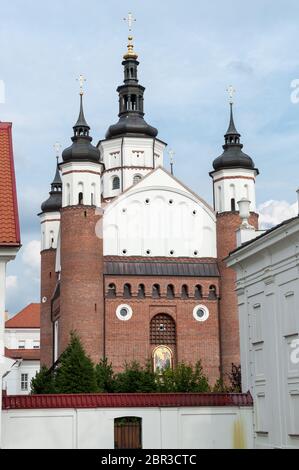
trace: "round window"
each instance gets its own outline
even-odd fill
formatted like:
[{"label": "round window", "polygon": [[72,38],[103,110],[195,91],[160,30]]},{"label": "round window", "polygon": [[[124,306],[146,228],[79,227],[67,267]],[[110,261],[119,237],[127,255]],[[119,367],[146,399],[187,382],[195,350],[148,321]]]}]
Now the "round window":
[{"label": "round window", "polygon": [[129,305],[123,304],[121,305],[119,305],[116,310],[116,316],[117,316],[119,320],[123,320],[124,321],[129,320],[132,316],[132,309]]},{"label": "round window", "polygon": [[195,320],[200,321],[202,322],[207,320],[209,316],[209,311],[207,307],[203,305],[197,305],[193,310],[193,316]]}]

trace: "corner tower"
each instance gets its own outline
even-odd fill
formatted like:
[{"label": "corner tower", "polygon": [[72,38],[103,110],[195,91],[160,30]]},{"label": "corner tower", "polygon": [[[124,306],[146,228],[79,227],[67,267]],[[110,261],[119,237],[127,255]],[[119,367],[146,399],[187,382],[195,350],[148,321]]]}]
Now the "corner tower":
[{"label": "corner tower", "polygon": [[62,353],[69,343],[70,331],[76,331],[81,339],[83,346],[94,362],[98,362],[103,354],[103,273],[103,246],[102,239],[96,236],[96,225],[99,220],[99,208],[101,204],[101,171],[100,154],[98,149],[91,144],[90,128],[85,119],[83,108],[83,92],[81,87],[80,96],[80,110],[78,119],[73,129],[72,145],[63,151],[61,164],[63,191],[61,218],[61,236],[60,255],[61,263],[60,286],[60,315],[56,324],[56,344],[53,349],[58,351],[58,356]]},{"label": "corner tower", "polygon": [[147,123],[144,118],[144,94],[145,88],[139,84],[138,75],[138,56],[134,50],[132,35],[128,37],[128,42],[127,51],[123,57],[124,77],[124,83],[117,88],[119,99],[119,119],[117,123],[110,126],[106,133],[105,140],[100,141],[98,145],[101,153],[101,160],[104,164],[103,181],[103,195],[104,199],[108,199],[117,196],[126,189],[137,182],[151,170],[159,166],[163,166],[163,153],[166,146],[164,142],[157,138],[158,130]]},{"label": "corner tower", "polygon": [[41,226],[41,365],[51,366],[52,362],[53,332],[51,313],[51,300],[57,281],[57,275],[55,269],[55,264],[60,225],[60,212],[62,204],[62,183],[59,170],[57,156],[57,164],[55,176],[51,184],[51,188],[48,199],[41,204],[41,213],[39,214]]},{"label": "corner tower", "polygon": [[243,198],[249,199],[251,215],[249,221],[257,230],[258,226],[258,216],[256,212],[255,180],[259,172],[250,156],[242,151],[243,146],[240,142],[240,135],[235,126],[233,114],[233,103],[231,98],[230,103],[230,119],[228,129],[224,137],[223,153],[213,161],[213,170],[210,174],[213,180],[214,208],[216,212],[217,246],[217,254],[220,276],[220,319],[221,367],[224,380],[231,371],[231,363],[240,364],[239,326],[238,315],[238,303],[235,288],[236,277],[234,271],[226,266],[224,259],[236,246],[236,232],[241,223],[237,202]]}]

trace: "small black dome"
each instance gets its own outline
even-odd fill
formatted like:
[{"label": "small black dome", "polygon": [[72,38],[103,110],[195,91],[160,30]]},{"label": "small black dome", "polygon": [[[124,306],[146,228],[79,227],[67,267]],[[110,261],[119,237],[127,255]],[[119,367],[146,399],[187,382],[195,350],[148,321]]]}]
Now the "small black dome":
[{"label": "small black dome", "polygon": [[136,115],[132,114],[121,116],[119,120],[115,125],[111,125],[106,133],[106,139],[110,138],[127,135],[134,135],[150,137],[156,137],[158,133],[157,129],[149,125],[141,116],[137,114]]},{"label": "small black dome", "polygon": [[73,144],[62,152],[62,158],[64,162],[75,161],[88,161],[99,162],[100,157],[100,153],[99,149],[94,146],[90,143],[91,137],[88,138],[84,137],[80,138],[80,137],[74,141],[74,138],[72,138]]},{"label": "small black dome", "polygon": [[79,161],[89,161],[98,163],[100,159],[100,150],[91,144],[92,138],[89,134],[90,128],[86,121],[84,114],[83,107],[83,93],[80,93],[80,110],[78,119],[76,123],[73,127],[74,133],[72,140],[73,144],[62,152],[62,158],[64,162]]},{"label": "small black dome", "polygon": [[41,208],[42,212],[55,212],[60,211],[60,210],[62,206],[62,192],[60,191],[50,191],[50,196],[47,200],[42,203]]},{"label": "small black dome", "polygon": [[47,200],[42,203],[41,208],[42,212],[53,212],[60,211],[60,210],[62,206],[62,183],[59,170],[58,161],[58,156],[57,159],[57,164],[56,171],[54,179],[51,184],[51,187],[50,196]]},{"label": "small black dome", "polygon": [[254,169],[255,167],[254,163],[251,157],[241,151],[242,145],[238,145],[236,144],[233,146],[224,146],[224,152],[218,157],[213,161],[213,166],[214,170],[218,170],[226,168],[243,168]]},{"label": "small black dome", "polygon": [[224,150],[222,154],[213,161],[213,167],[215,171],[228,168],[234,168],[255,169],[254,163],[250,156],[249,156],[242,151],[243,146],[240,142],[240,135],[236,129],[234,122],[233,115],[232,102],[230,102],[230,120],[228,129],[225,135],[225,143],[223,146]]}]

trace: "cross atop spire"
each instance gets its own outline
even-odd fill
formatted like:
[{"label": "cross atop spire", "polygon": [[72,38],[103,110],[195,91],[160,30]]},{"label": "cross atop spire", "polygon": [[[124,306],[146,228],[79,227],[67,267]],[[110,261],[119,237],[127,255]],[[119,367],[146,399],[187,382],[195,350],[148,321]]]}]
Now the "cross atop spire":
[{"label": "cross atop spire", "polygon": [[62,147],[60,143],[58,142],[56,142],[53,146],[55,150],[57,160],[58,159],[59,159],[61,152]]},{"label": "cross atop spire", "polygon": [[234,103],[233,99],[234,95],[236,92],[236,91],[231,84],[227,89],[226,91],[228,92],[229,99],[229,103],[232,104]]},{"label": "cross atop spire", "polygon": [[136,20],[133,16],[131,12],[129,12],[127,16],[128,17],[123,18],[124,21],[127,22],[129,31],[129,33],[131,33],[133,24]]},{"label": "cross atop spire", "polygon": [[79,78],[75,79],[79,82],[80,90],[80,95],[82,96],[84,93],[83,86],[84,88],[84,82],[86,82],[86,78],[81,74],[80,73]]}]

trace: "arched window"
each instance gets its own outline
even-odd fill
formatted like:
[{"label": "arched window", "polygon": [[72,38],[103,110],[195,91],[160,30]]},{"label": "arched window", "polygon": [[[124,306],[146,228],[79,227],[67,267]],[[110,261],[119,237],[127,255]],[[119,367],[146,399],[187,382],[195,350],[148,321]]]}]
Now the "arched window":
[{"label": "arched window", "polygon": [[140,284],[138,287],[138,298],[144,298],[145,296],[145,288],[144,284]]},{"label": "arched window", "polygon": [[155,298],[159,298],[160,296],[160,288],[159,284],[154,284],[152,288],[152,297]]},{"label": "arched window", "polygon": [[188,298],[188,287],[187,285],[183,285],[182,287],[181,294],[181,298],[185,299]]},{"label": "arched window", "polygon": [[176,296],[175,295],[174,286],[172,285],[168,285],[167,288],[167,298],[172,299]]},{"label": "arched window", "polygon": [[69,205],[70,205],[70,185],[68,182],[66,185],[66,204]]},{"label": "arched window", "polygon": [[139,174],[135,174],[137,175],[134,175],[133,179],[133,183],[134,185],[138,183],[142,178],[143,177]]},{"label": "arched window", "polygon": [[196,285],[195,288],[194,297],[197,299],[201,299],[202,297],[202,287],[200,285]]},{"label": "arched window", "polygon": [[124,287],[124,293],[123,291],[124,298],[130,298],[132,294],[131,293],[131,285],[129,284],[125,284]]},{"label": "arched window", "polygon": [[50,247],[53,248],[54,242],[54,231],[51,230],[50,233]]},{"label": "arched window", "polygon": [[78,197],[78,204],[83,204],[83,192],[79,192]]},{"label": "arched window", "polygon": [[176,345],[176,326],[175,322],[171,316],[167,314],[156,314],[152,319],[150,325],[150,343],[160,345]]},{"label": "arched window", "polygon": [[114,283],[112,283],[108,285],[108,290],[107,297],[112,298],[116,297],[116,287]]},{"label": "arched window", "polygon": [[114,176],[112,180],[112,189],[115,190],[120,188],[120,178],[118,176]]},{"label": "arched window", "polygon": [[231,198],[231,211],[235,211],[236,209],[235,198]]},{"label": "arched window", "polygon": [[209,288],[209,294],[208,298],[213,300],[217,298],[217,294],[216,287],[215,285],[211,285]]}]

